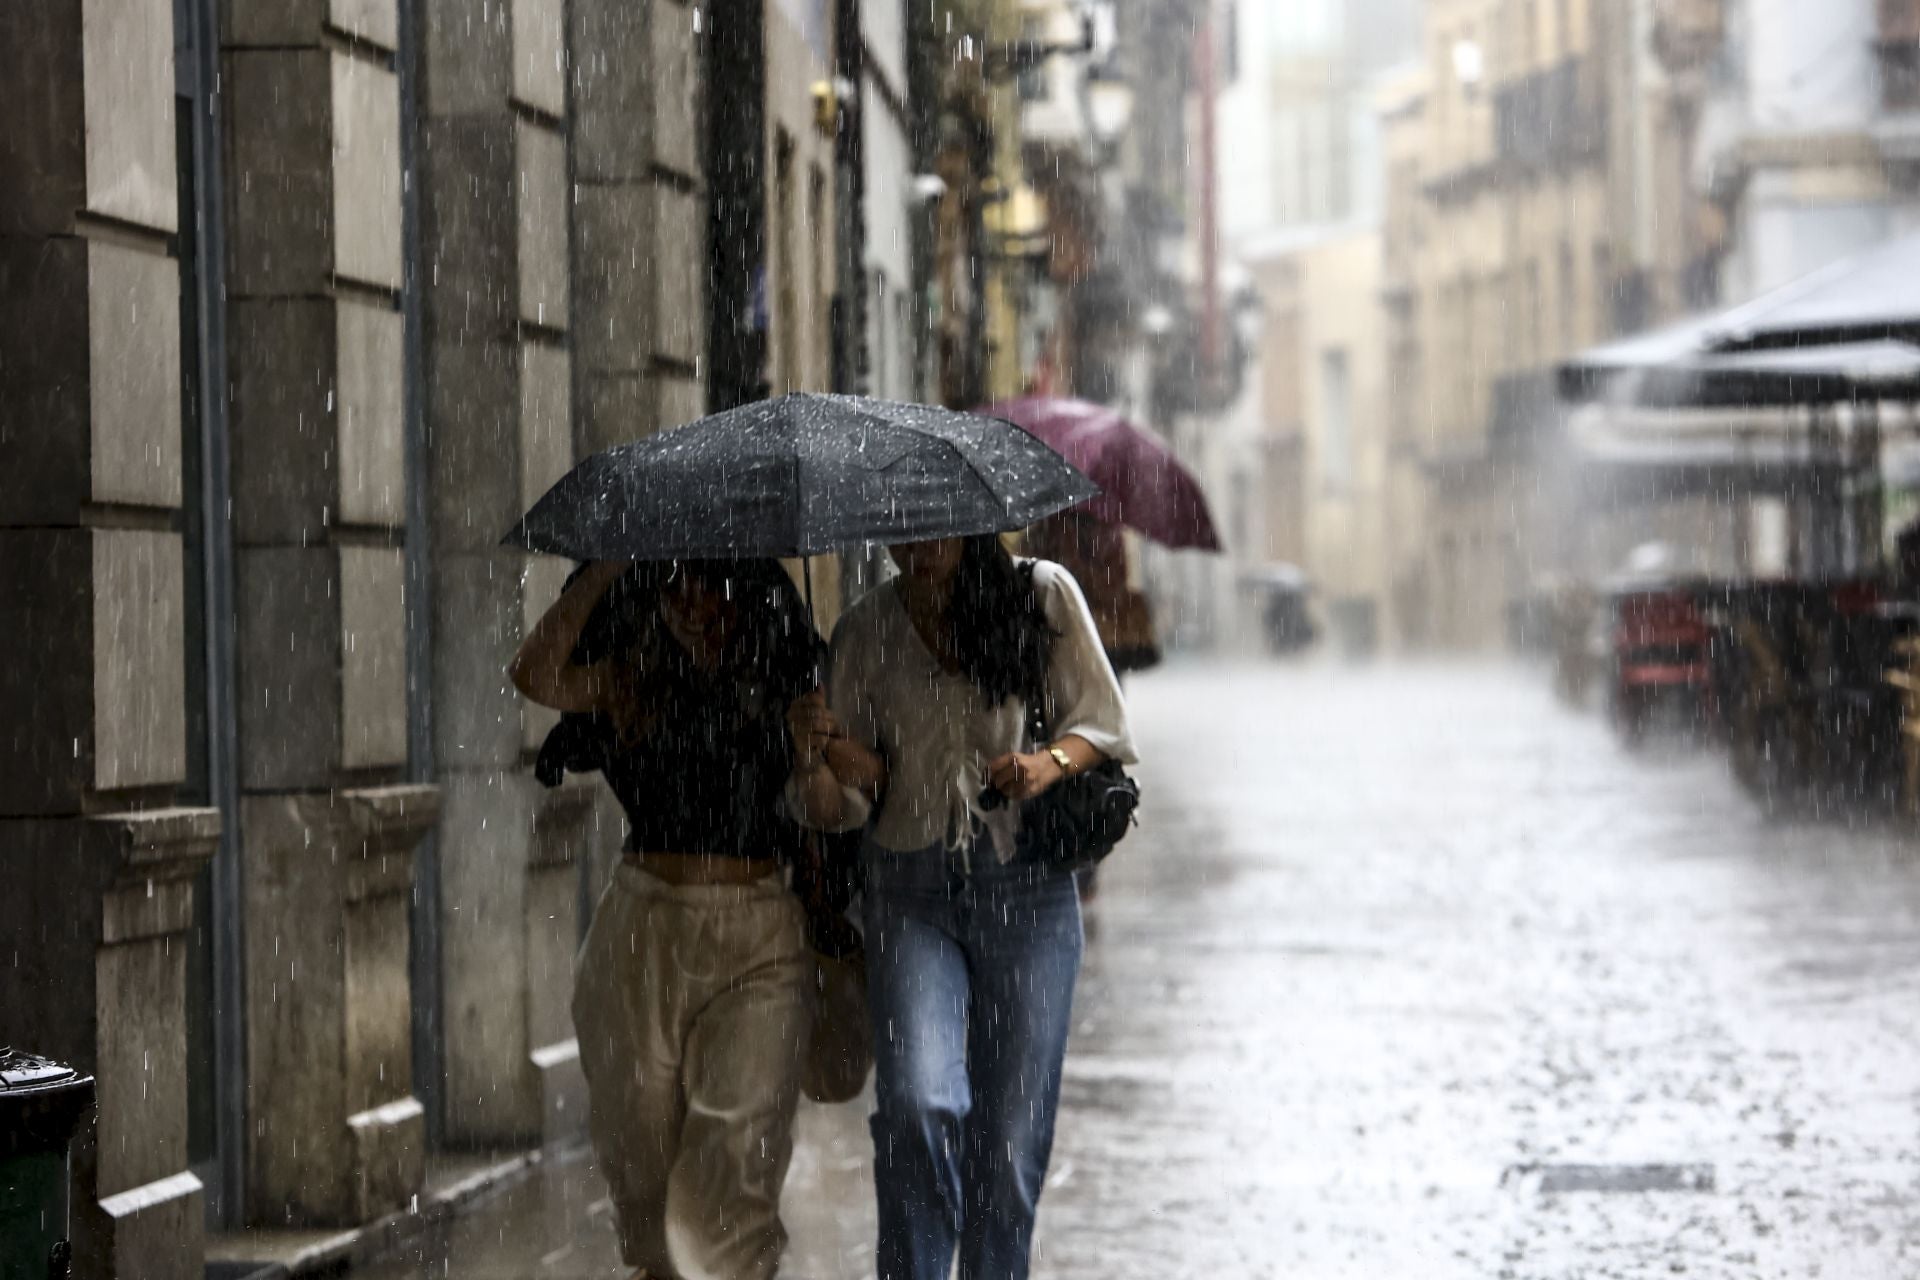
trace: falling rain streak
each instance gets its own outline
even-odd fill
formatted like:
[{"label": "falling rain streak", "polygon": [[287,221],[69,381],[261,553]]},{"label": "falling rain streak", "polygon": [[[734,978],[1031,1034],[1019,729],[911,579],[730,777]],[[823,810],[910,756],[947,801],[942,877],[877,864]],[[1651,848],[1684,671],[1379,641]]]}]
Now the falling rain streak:
[{"label": "falling rain streak", "polygon": [[445,1276],[910,1277],[1908,1275],[1919,1253],[1920,1062],[1910,1009],[1920,884],[1920,274],[1912,121],[1920,96],[1917,0],[768,0],[386,0],[287,6],[52,0],[56,20],[0,44],[9,137],[0,313],[0,593],[20,644],[1,739],[0,1274]]}]

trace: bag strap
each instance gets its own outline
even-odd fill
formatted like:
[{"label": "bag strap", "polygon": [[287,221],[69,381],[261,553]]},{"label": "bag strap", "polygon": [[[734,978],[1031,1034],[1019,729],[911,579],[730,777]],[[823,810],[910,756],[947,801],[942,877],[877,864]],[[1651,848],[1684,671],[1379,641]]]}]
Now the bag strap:
[{"label": "bag strap", "polygon": [[[1039,638],[1044,647],[1047,660],[1041,671],[1038,687],[1029,691],[1026,697],[1027,723],[1031,749],[1036,750],[1052,739],[1050,706],[1052,699],[1047,677],[1050,672],[1056,634],[1042,622],[1039,629]],[[1033,587],[1033,564],[1029,562],[1020,567],[1027,586]]]}]

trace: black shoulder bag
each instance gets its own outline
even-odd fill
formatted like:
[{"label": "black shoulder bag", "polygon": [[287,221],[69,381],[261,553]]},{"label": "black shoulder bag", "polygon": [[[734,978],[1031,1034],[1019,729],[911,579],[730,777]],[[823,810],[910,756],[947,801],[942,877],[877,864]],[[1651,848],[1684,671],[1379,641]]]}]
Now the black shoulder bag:
[{"label": "black shoulder bag", "polygon": [[[1019,861],[1071,871],[1092,867],[1104,860],[1135,824],[1140,788],[1117,760],[1105,759],[1093,767],[1065,778],[1023,806],[1017,852]],[[1052,740],[1042,692],[1028,699],[1029,726],[1036,749]]]}]

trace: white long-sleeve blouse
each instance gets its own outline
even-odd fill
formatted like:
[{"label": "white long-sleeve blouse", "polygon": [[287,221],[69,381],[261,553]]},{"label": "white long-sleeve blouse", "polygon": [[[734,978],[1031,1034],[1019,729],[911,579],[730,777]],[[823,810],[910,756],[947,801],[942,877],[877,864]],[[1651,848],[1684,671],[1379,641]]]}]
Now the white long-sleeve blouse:
[{"label": "white long-sleeve blouse", "polygon": [[[982,810],[977,800],[987,784],[986,762],[1009,752],[1031,750],[1025,705],[1017,696],[990,706],[969,678],[945,669],[917,632],[893,583],[884,583],[859,600],[845,613],[834,633],[828,685],[829,705],[850,737],[882,753],[890,776],[877,818],[860,792],[845,788],[844,830],[873,821],[871,838],[884,849],[905,852],[934,846],[959,847],[979,822],[1002,863],[1012,857],[1019,825],[1018,805]],[[1107,757],[1131,764],[1137,760],[1119,684],[1105,655],[1081,589],[1066,569],[1049,561],[1034,561],[1034,585],[1055,638],[1048,670],[1053,739],[1078,734]]]}]

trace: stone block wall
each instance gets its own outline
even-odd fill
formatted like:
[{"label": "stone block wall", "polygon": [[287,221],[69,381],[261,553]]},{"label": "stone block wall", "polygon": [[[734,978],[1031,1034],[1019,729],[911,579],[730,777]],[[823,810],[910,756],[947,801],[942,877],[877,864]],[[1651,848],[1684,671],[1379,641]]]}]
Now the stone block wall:
[{"label": "stone block wall", "polygon": [[434,824],[437,789],[407,784],[410,705],[407,654],[404,265],[398,0],[280,0],[223,7],[222,62],[226,107],[227,318],[235,581],[248,1097],[246,1210],[255,1222],[344,1226],[405,1207],[422,1184],[426,1151],[424,1110],[413,1089],[409,947],[413,849]]},{"label": "stone block wall", "polygon": [[184,939],[193,922],[192,880],[210,856],[221,825],[217,811],[178,807],[188,771],[181,405],[180,269],[171,238],[180,230],[174,124],[174,49],[172,0],[54,0],[0,9],[0,264],[0,608],[25,650],[0,673],[0,706],[13,730],[0,736],[0,989],[7,991],[5,1040],[64,1060],[97,1077],[97,1107],[75,1144],[73,1214],[78,1277],[200,1275],[204,1188],[188,1169]]},{"label": "stone block wall", "polygon": [[576,0],[569,9],[573,80],[576,320],[580,424],[575,437],[586,452],[635,439],[704,412],[707,205],[700,121],[704,89],[696,6],[669,0],[636,6],[624,0]]},{"label": "stone block wall", "polygon": [[[212,17],[218,68],[217,208],[181,207],[176,96],[176,0],[45,0],[0,11],[0,615],[13,620],[26,660],[0,665],[0,713],[31,730],[0,737],[0,956],[8,956],[6,1041],[71,1061],[99,1077],[98,1113],[76,1149],[76,1276],[199,1277],[208,1194],[188,1167],[191,930],[237,937],[244,1041],[219,1044],[243,1060],[244,1180],[224,1194],[259,1226],[353,1226],[405,1208],[423,1185],[431,1089],[416,1088],[412,878],[420,842],[437,832],[442,1129],[447,1146],[482,1147],[561,1141],[582,1133],[585,1100],[568,1009],[585,858],[603,870],[625,826],[598,779],[542,790],[527,767],[555,717],[520,700],[503,673],[516,644],[558,592],[568,565],[498,548],[506,527],[581,455],[704,412],[706,220],[699,18],[683,0],[518,0],[482,7],[395,0],[192,0],[179,12]],[[196,885],[225,832],[236,852],[238,919],[196,922]],[[194,614],[231,543],[232,684]],[[212,792],[212,703],[231,705],[238,795],[225,812],[185,801]],[[181,244],[220,254],[224,290],[182,289]],[[224,335],[207,415],[195,403],[201,329]],[[419,784],[420,715],[430,714],[436,783]],[[425,586],[408,574],[420,538],[431,551]],[[196,480],[209,474],[232,494],[216,508]],[[410,447],[409,413],[423,414],[425,448]],[[408,289],[418,282],[420,328],[409,329]],[[198,418],[224,421],[218,451]]]},{"label": "stone block wall", "polygon": [[445,1064],[443,1131],[449,1144],[480,1147],[541,1142],[579,1133],[577,1123],[556,1131],[550,1116],[579,1117],[580,1069],[567,1009],[573,949],[579,935],[577,840],[539,841],[535,827],[554,806],[523,765],[554,719],[527,706],[504,675],[523,629],[555,596],[566,567],[502,549],[497,542],[521,512],[573,464],[573,289],[564,6],[556,0],[515,0],[482,12],[441,5],[425,8],[422,59],[422,225],[424,340],[434,567],[432,598],[434,748],[445,800],[439,826],[441,978]]}]

